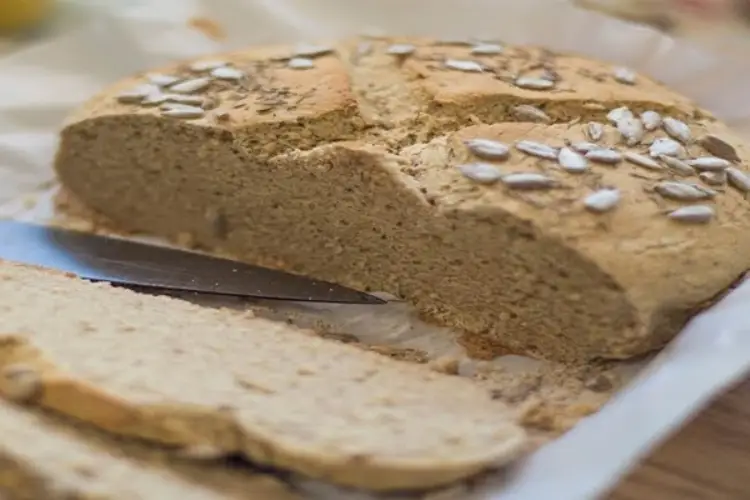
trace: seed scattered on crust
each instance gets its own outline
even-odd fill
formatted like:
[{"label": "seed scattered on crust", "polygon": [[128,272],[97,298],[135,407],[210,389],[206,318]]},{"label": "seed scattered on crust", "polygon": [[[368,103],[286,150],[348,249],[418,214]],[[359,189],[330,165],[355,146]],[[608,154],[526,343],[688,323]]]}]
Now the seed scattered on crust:
[{"label": "seed scattered on crust", "polygon": [[700,157],[688,160],[686,163],[698,170],[715,171],[724,170],[732,164],[728,161],[717,157],[709,156],[704,157]]},{"label": "seed scattered on crust", "polygon": [[668,214],[669,218],[675,221],[683,223],[689,223],[700,224],[709,222],[714,217],[715,213],[714,209],[710,206],[706,205],[693,205],[679,208]]},{"label": "seed scattered on crust", "polygon": [[20,403],[29,403],[41,394],[42,384],[38,371],[31,366],[23,364],[9,364],[3,368],[0,374],[0,393],[4,397],[13,402]]},{"label": "seed scattered on crust", "polygon": [[162,107],[162,115],[167,117],[189,119],[201,118],[205,115],[205,111],[201,107],[179,104],[168,104]]},{"label": "seed scattered on crust", "polygon": [[632,70],[628,68],[624,67],[618,67],[613,69],[613,77],[617,82],[628,85],[634,85],[636,82],[636,73]]},{"label": "seed scattered on crust", "polygon": [[486,163],[471,163],[458,166],[459,171],[467,178],[481,184],[494,184],[502,178],[502,174],[500,170],[493,165]]},{"label": "seed scattered on crust", "polygon": [[205,61],[200,61],[192,63],[189,67],[190,70],[194,72],[205,72],[210,71],[219,67],[225,66],[227,63],[226,61],[216,60],[207,60]]},{"label": "seed scattered on crust", "polygon": [[618,152],[610,149],[602,148],[591,150],[584,154],[586,158],[597,163],[613,165],[620,163],[622,160],[622,155]]},{"label": "seed scattered on crust", "polygon": [[607,118],[613,125],[617,125],[619,121],[627,117],[633,117],[632,112],[626,107],[620,107],[612,110],[607,114]]},{"label": "seed scattered on crust", "polygon": [[151,84],[142,84],[117,95],[117,100],[122,103],[138,103],[148,96],[160,92],[160,90],[158,86]]},{"label": "seed scattered on crust", "polygon": [[314,63],[312,59],[299,57],[293,57],[287,62],[287,66],[292,69],[299,70],[310,69],[314,67]]},{"label": "seed scattered on crust", "polygon": [[663,197],[666,198],[679,201],[693,201],[709,199],[715,197],[715,192],[709,189],[696,184],[673,181],[665,181],[659,183],[654,186],[655,191]]},{"label": "seed scattered on crust", "polygon": [[474,46],[471,50],[471,54],[476,55],[494,55],[502,53],[504,49],[501,45],[485,43],[481,43]]},{"label": "seed scattered on crust", "polygon": [[328,54],[333,52],[333,48],[327,46],[323,46],[306,44],[299,44],[294,48],[293,53],[294,57],[308,58],[312,58]]},{"label": "seed scattered on crust", "polygon": [[530,90],[549,90],[555,86],[555,82],[547,79],[542,78],[524,77],[520,77],[514,81],[514,85],[517,87]]},{"label": "seed scattered on crust", "polygon": [[670,156],[663,155],[659,155],[658,158],[671,170],[675,173],[679,175],[684,177],[693,175],[697,172],[689,165],[683,161],[677,158]]},{"label": "seed scattered on crust", "polygon": [[518,105],[513,108],[513,113],[518,119],[541,123],[551,123],[552,121],[551,117],[538,107],[525,104]]},{"label": "seed scattered on crust", "polygon": [[631,147],[636,145],[643,139],[645,132],[641,121],[635,117],[628,117],[626,116],[617,122],[616,127],[627,145]]},{"label": "seed scattered on crust", "polygon": [[553,160],[557,160],[558,154],[558,150],[550,146],[538,142],[526,140],[516,142],[515,148],[526,154],[540,158]]},{"label": "seed scattered on crust", "polygon": [[502,181],[505,185],[513,189],[524,190],[547,189],[555,186],[556,182],[551,178],[542,174],[534,173],[515,173],[503,176]]},{"label": "seed scattered on crust", "polygon": [[615,189],[602,189],[588,195],[584,200],[584,207],[590,211],[598,213],[603,213],[614,209],[619,203],[621,198],[619,190]]},{"label": "seed scattered on crust", "polygon": [[504,160],[510,155],[510,148],[506,145],[497,141],[479,138],[477,139],[470,139],[463,142],[469,150],[478,157],[489,160]]},{"label": "seed scattered on crust", "polygon": [[684,144],[690,143],[691,138],[691,134],[689,126],[682,121],[669,117],[665,117],[662,122],[662,126],[667,134],[674,139]]},{"label": "seed scattered on crust", "polygon": [[653,157],[665,156],[676,157],[684,156],[685,152],[684,147],[678,142],[672,139],[666,138],[657,138],[649,147],[649,154]]},{"label": "seed scattered on crust", "polygon": [[590,151],[598,149],[602,149],[601,145],[590,142],[577,142],[579,143],[574,143],[570,146],[576,151],[584,154]]},{"label": "seed scattered on crust", "polygon": [[146,76],[147,80],[152,84],[161,87],[167,87],[175,84],[184,79],[183,78],[175,76],[156,73],[151,73]]},{"label": "seed scattered on crust", "polygon": [[475,61],[467,60],[448,59],[444,61],[444,66],[450,69],[467,72],[483,72],[483,69],[482,65]]},{"label": "seed scattered on crust", "polygon": [[226,66],[222,67],[216,68],[210,72],[211,76],[218,79],[229,80],[240,80],[246,75],[241,70],[231,67]]},{"label": "seed scattered on crust", "polygon": [[386,51],[388,54],[398,56],[406,56],[412,54],[416,49],[414,45],[406,44],[393,44],[388,47]]},{"label": "seed scattered on crust", "polygon": [[727,180],[727,174],[723,171],[715,171],[711,172],[707,171],[699,173],[699,178],[708,185],[716,186],[720,186],[725,184]]},{"label": "seed scattered on crust", "polygon": [[646,131],[651,131],[655,130],[660,127],[662,123],[662,119],[660,114],[654,111],[649,110],[644,112],[640,116],[640,118]]},{"label": "seed scattered on crust", "polygon": [[738,190],[744,193],[750,192],[750,176],[744,172],[735,167],[728,167],[725,171],[729,184]]},{"label": "seed scattered on crust", "polygon": [[623,153],[623,157],[629,162],[642,167],[652,170],[663,170],[663,166],[655,160],[650,157],[633,152],[627,152]]},{"label": "seed scattered on crust", "polygon": [[211,83],[211,78],[196,78],[194,79],[186,80],[169,87],[169,91],[175,93],[184,94],[188,94],[196,92],[203,90],[208,87]]},{"label": "seed scattered on crust", "polygon": [[167,102],[170,96],[178,95],[180,94],[165,94],[158,92],[149,95],[142,100],[140,104],[145,107],[154,106]]},{"label": "seed scattered on crust", "polygon": [[604,128],[602,124],[597,122],[588,122],[585,128],[585,134],[590,141],[594,142],[598,142],[603,136],[604,132]]},{"label": "seed scattered on crust", "polygon": [[739,162],[741,161],[734,147],[716,136],[711,135],[707,135],[699,139],[698,143],[712,155],[732,162]]},{"label": "seed scattered on crust", "polygon": [[571,173],[583,173],[588,167],[588,161],[584,156],[570,148],[566,147],[562,147],[558,155],[558,162],[563,169]]}]

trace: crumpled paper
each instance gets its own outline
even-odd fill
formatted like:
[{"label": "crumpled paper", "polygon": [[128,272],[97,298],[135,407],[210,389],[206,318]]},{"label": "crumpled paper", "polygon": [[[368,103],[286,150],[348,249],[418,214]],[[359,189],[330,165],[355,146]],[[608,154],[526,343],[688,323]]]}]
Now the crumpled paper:
[{"label": "crumpled paper", "polygon": [[[750,101],[744,89],[750,88],[750,68],[684,41],[672,40],[648,28],[631,25],[572,7],[568,2],[551,0],[473,0],[470,6],[456,0],[420,2],[348,0],[226,0],[219,2],[192,0],[142,0],[99,2],[68,0],[67,5],[87,14],[85,18],[70,16],[70,29],[58,28],[54,37],[0,59],[0,215],[39,221],[50,220],[54,215],[50,197],[55,188],[50,165],[57,143],[56,135],[64,115],[105,85],[139,71],[180,59],[254,44],[324,40],[355,34],[411,34],[449,38],[500,39],[508,43],[541,44],[557,50],[573,51],[632,67],[659,79],[691,97],[750,138]],[[709,400],[750,371],[750,315],[743,311],[750,300],[750,286],[745,282],[710,310],[695,318],[673,342],[600,410],[512,467],[497,485],[475,491],[475,498],[505,500],[560,499],[578,500],[598,497],[611,488],[626,471]],[[389,313],[376,313],[354,306],[300,306],[280,312],[326,319],[340,331],[355,332],[366,343],[383,343],[426,350],[431,356],[460,354],[449,333],[418,323],[401,304],[392,305]],[[214,39],[189,25],[189,19],[202,16],[213,21],[225,35]],[[497,365],[518,365],[518,359],[499,359]],[[635,373],[640,366],[623,364],[624,372]],[[539,363],[527,361],[520,370],[534,368]],[[334,498],[328,489],[323,498]]]}]

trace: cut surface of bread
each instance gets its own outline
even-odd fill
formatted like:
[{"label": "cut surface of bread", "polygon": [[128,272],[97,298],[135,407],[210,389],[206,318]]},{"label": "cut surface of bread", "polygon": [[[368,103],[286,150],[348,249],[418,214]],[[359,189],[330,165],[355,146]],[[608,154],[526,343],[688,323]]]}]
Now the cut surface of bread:
[{"label": "cut surface of bread", "polygon": [[[747,146],[708,113],[654,80],[608,64],[536,48],[442,43],[434,40],[360,39],[319,47],[258,47],[164,68],[114,84],[73,114],[63,130],[55,167],[65,188],[91,208],[124,227],[163,236],[191,235],[196,243],[247,260],[366,290],[383,290],[408,299],[428,319],[458,329],[471,355],[491,357],[511,352],[575,363],[601,358],[628,358],[658,348],[675,335],[699,306],[727,286],[750,265],[750,220],[746,195],[750,182],[742,162],[750,156]],[[167,89],[169,77],[181,81]]]},{"label": "cut surface of bread", "polygon": [[436,373],[424,368],[321,338],[285,324],[253,317],[251,313],[203,308],[174,298],[144,295],[43,270],[4,262],[0,264],[0,374],[0,395],[18,401],[25,401],[85,422],[112,433],[190,449],[207,447],[223,454],[240,453],[255,461],[341,484],[376,490],[411,489],[442,485],[506,463],[522,452],[526,441],[525,432],[513,422],[506,407],[468,379]]}]

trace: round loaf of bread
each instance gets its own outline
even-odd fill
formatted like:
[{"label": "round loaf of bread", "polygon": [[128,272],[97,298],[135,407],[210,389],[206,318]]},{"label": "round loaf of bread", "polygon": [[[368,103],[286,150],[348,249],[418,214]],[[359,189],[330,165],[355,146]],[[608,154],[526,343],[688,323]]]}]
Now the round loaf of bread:
[{"label": "round loaf of bread", "polygon": [[626,68],[533,47],[509,47],[494,43],[460,43],[421,39],[355,39],[329,45],[254,48],[178,64],[136,76],[106,89],[70,117],[63,130],[55,167],[65,188],[82,202],[126,228],[169,237],[188,232],[199,245],[228,252],[244,260],[368,290],[384,290],[406,298],[428,319],[457,329],[472,355],[489,357],[510,352],[534,355],[566,362],[629,358],[660,347],[679,331],[689,318],[749,267],[750,221],[746,146],[712,115],[659,83]]}]

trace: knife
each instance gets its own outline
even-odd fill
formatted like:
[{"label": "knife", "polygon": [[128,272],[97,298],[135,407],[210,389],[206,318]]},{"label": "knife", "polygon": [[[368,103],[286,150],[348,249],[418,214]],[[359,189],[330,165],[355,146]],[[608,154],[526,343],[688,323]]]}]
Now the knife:
[{"label": "knife", "polygon": [[73,273],[82,279],[107,282],[118,286],[252,298],[299,301],[361,304],[381,304],[386,302],[374,296],[338,285],[293,274],[193,252],[174,249],[127,240],[9,220],[0,220],[0,259]]}]

